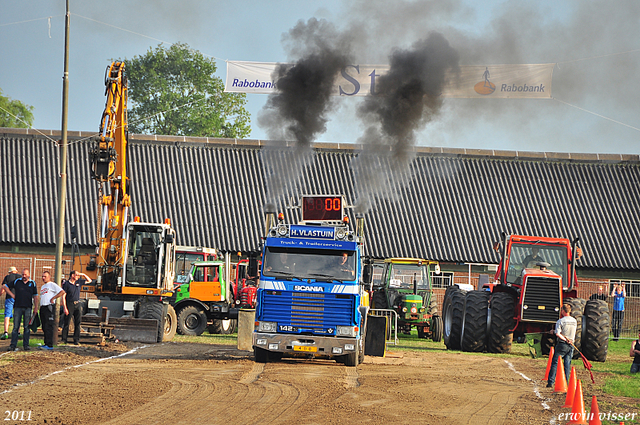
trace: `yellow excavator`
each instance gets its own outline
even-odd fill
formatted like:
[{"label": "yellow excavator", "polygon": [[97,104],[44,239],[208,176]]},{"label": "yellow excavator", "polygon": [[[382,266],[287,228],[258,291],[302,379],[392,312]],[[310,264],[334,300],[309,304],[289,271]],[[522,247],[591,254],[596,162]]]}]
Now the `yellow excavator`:
[{"label": "yellow excavator", "polygon": [[74,261],[73,268],[87,274],[93,280],[81,287],[87,301],[83,309],[82,327],[92,329],[97,327],[100,332],[124,341],[157,342],[171,340],[175,334],[177,322],[174,308],[167,302],[173,293],[175,272],[175,232],[167,218],[164,223],[143,223],[138,216],[129,221],[131,202],[127,172],[127,145],[128,141],[127,114],[127,81],[124,62],[116,61],[107,67],[105,78],[106,105],[101,119],[99,135],[90,150],[92,177],[97,182],[99,192],[98,201],[97,246],[96,253],[79,257],[79,265]]}]

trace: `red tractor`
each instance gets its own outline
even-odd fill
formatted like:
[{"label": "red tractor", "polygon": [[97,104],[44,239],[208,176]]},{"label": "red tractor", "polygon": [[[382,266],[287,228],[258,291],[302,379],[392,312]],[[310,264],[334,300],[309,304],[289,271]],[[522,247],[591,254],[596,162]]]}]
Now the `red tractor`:
[{"label": "red tractor", "polygon": [[460,349],[464,351],[485,351],[497,353],[509,353],[514,336],[518,341],[524,341],[526,333],[542,333],[542,353],[547,355],[555,340],[550,331],[560,316],[560,309],[564,302],[572,307],[571,315],[577,320],[575,345],[589,360],[605,362],[607,356],[609,329],[609,314],[607,302],[600,300],[586,300],[577,298],[577,277],[575,271],[575,263],[582,255],[581,249],[577,246],[578,238],[572,243],[567,239],[509,235],[503,233],[502,241],[493,246],[502,256],[494,281],[476,290],[465,290],[455,284],[447,289],[443,303],[444,337],[446,346],[450,349]]},{"label": "red tractor", "polygon": [[236,277],[233,289],[235,297],[234,296],[236,307],[252,309],[256,307],[257,297],[257,292],[258,280],[256,276],[257,274],[257,270],[251,270],[250,261],[249,259],[244,259],[239,261],[236,267]]}]

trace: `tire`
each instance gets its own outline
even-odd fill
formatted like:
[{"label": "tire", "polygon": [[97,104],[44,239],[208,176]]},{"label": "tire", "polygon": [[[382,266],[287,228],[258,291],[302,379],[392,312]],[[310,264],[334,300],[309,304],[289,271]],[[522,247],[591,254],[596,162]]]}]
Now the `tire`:
[{"label": "tire", "polygon": [[[571,307],[571,316],[575,318],[577,322],[576,332],[575,337],[574,344],[577,349],[581,351],[582,329],[583,315],[586,303],[586,299],[574,298],[568,298],[564,300],[564,304],[569,304]],[[573,356],[574,360],[580,358],[580,353],[576,350],[574,350]]]},{"label": "tire", "polygon": [[461,350],[468,352],[481,352],[485,350],[487,335],[487,322],[490,294],[488,291],[476,291],[468,291],[465,298],[461,340]]},{"label": "tire", "polygon": [[344,364],[349,367],[356,367],[358,364],[359,356],[357,351],[355,351],[355,352],[347,354],[342,357]]},{"label": "tire", "polygon": [[209,328],[209,333],[216,334],[222,334],[224,335],[233,333],[237,327],[237,319],[214,319],[212,324]]},{"label": "tire", "polygon": [[376,309],[388,309],[388,305],[386,297],[384,290],[379,290],[374,292],[372,300],[373,307],[371,308]]},{"label": "tire", "polygon": [[509,293],[503,292],[496,292],[491,295],[490,306],[490,327],[488,331],[487,347],[487,351],[493,353],[510,353],[513,340],[513,334],[512,330],[515,324],[514,318],[515,308],[515,300]]},{"label": "tire", "polygon": [[605,362],[607,357],[610,326],[610,321],[608,305],[604,300],[590,300],[586,302],[583,316],[584,320],[583,323],[584,327],[582,330],[582,352],[588,360],[600,362]]},{"label": "tire", "polygon": [[177,319],[174,308],[168,304],[166,314],[163,312],[165,307],[163,303],[155,301],[142,301],[139,306],[138,318],[158,320],[159,325],[158,327],[157,342],[170,341],[175,335],[177,327]]},{"label": "tire", "polygon": [[462,326],[464,303],[464,295],[461,289],[456,285],[447,288],[444,298],[443,305],[443,332],[444,342],[448,349],[455,350],[460,349],[460,341]]},{"label": "tire", "polygon": [[427,338],[428,332],[425,332],[425,326],[416,326],[418,337],[419,338]]},{"label": "tire", "polygon": [[267,363],[269,359],[269,352],[266,350],[258,347],[254,347],[254,353],[255,361],[258,363]]},{"label": "tire", "polygon": [[431,298],[427,312],[427,314],[434,316],[438,314],[438,307],[437,302],[433,293],[431,294]]},{"label": "tire", "polygon": [[207,317],[205,311],[195,306],[191,305],[192,306],[187,306],[179,311],[177,319],[177,332],[182,335],[197,336],[201,335],[207,327]]},{"label": "tire", "polygon": [[439,316],[434,316],[432,317],[431,326],[431,337],[434,342],[439,342],[442,340],[443,334],[443,321],[441,317]]}]

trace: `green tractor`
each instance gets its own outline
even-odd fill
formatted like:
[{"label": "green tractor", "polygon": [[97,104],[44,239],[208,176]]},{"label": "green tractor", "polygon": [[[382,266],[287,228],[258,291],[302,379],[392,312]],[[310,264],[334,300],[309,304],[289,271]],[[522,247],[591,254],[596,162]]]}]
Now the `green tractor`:
[{"label": "green tractor", "polygon": [[372,303],[372,308],[376,310],[394,310],[397,314],[398,321],[396,330],[409,335],[412,327],[417,328],[419,338],[430,338],[435,342],[441,341],[443,334],[443,322],[438,310],[436,299],[432,289],[431,272],[440,273],[439,264],[435,261],[411,258],[391,258],[384,261],[381,279],[374,281]]}]

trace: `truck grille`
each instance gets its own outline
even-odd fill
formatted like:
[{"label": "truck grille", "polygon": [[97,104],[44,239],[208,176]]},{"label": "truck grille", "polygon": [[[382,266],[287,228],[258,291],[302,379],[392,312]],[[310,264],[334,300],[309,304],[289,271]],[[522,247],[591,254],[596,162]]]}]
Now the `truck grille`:
[{"label": "truck grille", "polygon": [[555,278],[531,277],[526,280],[523,297],[522,308],[522,321],[553,322],[559,320],[560,296],[560,286],[559,279]]},{"label": "truck grille", "polygon": [[334,329],[338,325],[348,325],[354,322],[355,299],[354,295],[297,292],[277,291],[263,291],[263,301],[262,321],[276,321],[280,326],[288,325],[298,328],[300,332],[311,332],[326,333],[326,329]]}]

